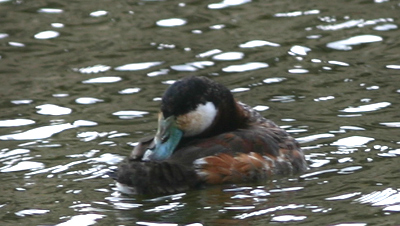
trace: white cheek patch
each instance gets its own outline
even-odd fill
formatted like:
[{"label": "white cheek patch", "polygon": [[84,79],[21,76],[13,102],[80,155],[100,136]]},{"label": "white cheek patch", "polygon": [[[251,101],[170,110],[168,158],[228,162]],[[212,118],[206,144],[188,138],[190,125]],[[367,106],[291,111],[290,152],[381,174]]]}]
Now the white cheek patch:
[{"label": "white cheek patch", "polygon": [[213,122],[218,111],[215,106],[212,102],[207,102],[204,104],[200,104],[195,110],[188,113],[184,115],[179,116],[176,120],[179,127],[184,133],[183,137],[188,137],[197,135],[201,133],[207,129]]}]

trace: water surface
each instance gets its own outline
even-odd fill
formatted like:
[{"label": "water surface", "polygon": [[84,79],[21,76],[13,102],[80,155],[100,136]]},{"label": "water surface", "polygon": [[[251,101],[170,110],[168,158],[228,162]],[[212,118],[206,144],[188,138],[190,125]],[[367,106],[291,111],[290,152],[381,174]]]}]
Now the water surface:
[{"label": "water surface", "polygon": [[[244,0],[198,1],[15,1],[0,0],[1,27],[0,32],[0,163],[1,190],[0,201],[0,221],[2,225],[257,225],[288,223],[298,225],[400,225],[400,189],[399,140],[400,61],[399,2],[386,0],[364,1],[257,1]],[[290,132],[302,144],[311,169],[305,173],[258,183],[216,186],[163,197],[126,196],[116,191],[114,182],[104,173],[116,166],[131,150],[139,138],[155,133],[157,112],[163,91],[176,80],[188,75],[203,75],[225,84],[238,99],[252,106]]]}]

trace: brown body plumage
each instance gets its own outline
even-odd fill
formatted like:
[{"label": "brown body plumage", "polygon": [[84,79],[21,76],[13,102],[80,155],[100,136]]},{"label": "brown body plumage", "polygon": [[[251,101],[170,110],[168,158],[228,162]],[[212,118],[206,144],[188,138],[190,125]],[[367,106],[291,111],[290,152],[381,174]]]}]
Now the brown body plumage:
[{"label": "brown body plumage", "polygon": [[[152,193],[163,194],[181,192],[205,184],[237,183],[248,181],[265,180],[274,175],[288,175],[303,171],[307,168],[303,153],[297,141],[286,132],[271,121],[266,119],[253,109],[246,105],[235,101],[228,89],[221,85],[203,77],[189,77],[177,82],[164,93],[160,116],[160,126],[165,118],[171,118],[176,124],[174,128],[183,133],[169,154],[164,154],[165,150],[170,150],[163,146],[172,139],[173,132],[163,132],[166,128],[160,128],[156,136],[142,139],[129,156],[121,163],[114,177],[118,183],[127,186],[135,193]],[[193,112],[201,112],[199,106],[206,106],[204,111],[213,113],[215,105],[215,115],[209,126],[201,129],[187,128],[198,124],[191,125],[189,119]],[[185,120],[190,123],[179,123],[179,120]],[[200,118],[198,122],[209,122]],[[155,156],[162,153],[162,157]]]}]

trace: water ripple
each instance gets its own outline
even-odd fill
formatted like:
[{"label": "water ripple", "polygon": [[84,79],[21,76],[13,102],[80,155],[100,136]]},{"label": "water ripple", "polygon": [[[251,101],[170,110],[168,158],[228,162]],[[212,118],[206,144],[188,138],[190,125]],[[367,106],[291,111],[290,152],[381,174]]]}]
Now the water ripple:
[{"label": "water ripple", "polygon": [[93,104],[101,102],[103,102],[103,100],[95,98],[89,97],[79,97],[81,98],[77,98],[75,101],[76,103],[81,104],[85,104],[85,105],[89,104]]},{"label": "water ripple", "polygon": [[61,13],[65,12],[61,9],[55,8],[42,8],[36,11],[39,13],[44,13],[55,14]]},{"label": "water ripple", "polygon": [[157,206],[151,209],[144,210],[144,212],[155,212],[159,213],[159,212],[175,210],[178,208],[181,208],[185,206],[185,205],[179,202],[174,202],[170,203],[167,203],[169,204]]},{"label": "water ripple", "polygon": [[238,60],[243,59],[244,55],[244,53],[240,52],[225,52],[217,55],[214,55],[212,58],[215,60],[225,61]]},{"label": "water ripple", "polygon": [[83,74],[85,74],[98,73],[107,71],[111,69],[111,66],[104,65],[98,64],[99,65],[90,66],[83,68],[73,68],[74,71],[77,71]]},{"label": "water ripple", "polygon": [[198,69],[202,69],[206,67],[213,66],[214,64],[214,62],[210,61],[200,61],[196,62],[192,62],[181,65],[174,65],[170,66],[171,68],[172,69],[176,71],[197,71]]},{"label": "water ripple", "polygon": [[379,25],[374,27],[374,30],[381,31],[387,31],[391,30],[398,29],[398,26],[394,24],[382,24],[384,25]]},{"label": "water ripple", "polygon": [[152,62],[134,63],[128,64],[116,67],[115,70],[120,71],[133,71],[149,69],[149,68],[160,65],[164,62],[160,61],[155,61],[157,62]]},{"label": "water ripple", "polygon": [[118,111],[113,113],[113,115],[117,116],[122,119],[130,119],[138,117],[142,117],[147,114],[149,114],[149,112],[143,111],[129,110],[125,110],[127,111]]},{"label": "water ripple", "polygon": [[244,4],[251,2],[251,0],[223,0],[222,2],[218,3],[213,3],[208,5],[208,8],[211,9],[221,9],[229,7],[236,6]]},{"label": "water ripple", "polygon": [[263,40],[253,40],[239,45],[240,48],[253,48],[257,47],[266,46],[279,47],[280,45],[276,43],[271,42]]},{"label": "water ripple", "polygon": [[398,70],[400,69],[400,65],[386,65],[386,68]]},{"label": "water ripple", "polygon": [[363,195],[359,198],[358,198],[353,201],[363,204],[369,204],[372,206],[386,206],[384,210],[391,211],[399,211],[398,207],[400,203],[400,193],[399,189],[388,188],[381,191],[375,191],[368,194]]},{"label": "water ripple", "polygon": [[[400,91],[400,82],[398,2],[386,0],[364,1],[348,1],[344,4],[327,4],[322,1],[291,1],[290,7],[278,1],[227,0],[173,2],[162,0],[121,1],[115,4],[96,4],[92,1],[76,1],[72,4],[49,0],[40,1],[0,0],[5,11],[0,38],[2,49],[0,56],[2,78],[0,128],[0,173],[2,180],[1,222],[24,225],[191,225],[263,225],[267,224],[362,225],[396,224],[400,212],[399,177],[400,141],[397,134],[400,124],[397,108]],[[236,98],[252,106],[263,115],[278,123],[300,142],[310,169],[301,175],[279,176],[267,181],[211,186],[168,196],[122,195],[106,172],[115,169],[141,137],[154,134],[154,117],[160,104],[161,94],[168,85],[187,75],[204,75],[227,85]]]},{"label": "water ripple", "polygon": [[73,216],[68,220],[55,226],[71,226],[75,225],[86,226],[92,225],[97,223],[97,219],[98,220],[106,216],[101,214],[95,214],[91,213],[89,214],[85,214]]},{"label": "water ripple", "polygon": [[270,84],[275,83],[279,83],[286,80],[286,78],[282,77],[275,77],[271,78],[268,78],[263,80],[263,83]]},{"label": "water ripple", "polygon": [[291,55],[298,55],[303,56],[307,55],[307,52],[311,51],[311,49],[307,47],[303,46],[295,45],[290,48],[289,53]]},{"label": "water ripple", "polygon": [[90,16],[94,17],[98,17],[105,16],[109,13],[108,12],[104,10],[100,10],[96,11],[92,12],[91,11]]},{"label": "water ripple", "polygon": [[35,123],[36,122],[30,119],[12,119],[10,120],[0,120],[0,127],[14,127],[21,126],[30,125]]},{"label": "water ripple", "polygon": [[33,161],[21,161],[14,165],[10,164],[0,168],[0,172],[4,173],[13,172],[23,171],[28,170],[33,170],[42,169],[46,166],[42,163]]},{"label": "water ripple", "polygon": [[373,35],[358,35],[360,36],[355,36],[350,38],[338,41],[328,43],[326,46],[329,48],[337,50],[343,50],[347,51],[348,50],[352,50],[352,46],[357,45],[368,43],[378,42],[383,40],[383,38],[379,36]]},{"label": "water ripple", "polygon": [[129,94],[138,93],[141,89],[136,87],[134,88],[127,88],[118,92],[120,94]]},{"label": "water ripple", "polygon": [[37,106],[35,107],[39,110],[37,110],[37,113],[43,115],[54,115],[52,116],[66,115],[70,114],[72,111],[72,109],[66,107],[62,107],[57,105],[51,104],[46,104]]},{"label": "water ripple", "polygon": [[396,127],[394,128],[400,127],[400,122],[381,122],[383,123],[379,123],[379,124],[389,127]]},{"label": "water ripple", "polygon": [[15,215],[20,216],[18,217],[23,217],[33,215],[42,215],[47,213],[51,211],[50,210],[36,209],[25,209],[27,210],[22,210],[15,213]]},{"label": "water ripple", "polygon": [[374,138],[361,136],[349,136],[351,137],[342,138],[332,143],[331,145],[336,146],[340,146],[349,148],[356,147],[365,147],[363,146],[371,141],[375,140]]},{"label": "water ripple", "polygon": [[170,18],[168,19],[163,19],[156,22],[157,25],[161,27],[171,27],[182,26],[186,24],[188,22],[184,19],[180,18]]},{"label": "water ripple", "polygon": [[339,111],[349,113],[354,113],[367,112],[381,110],[379,109],[385,108],[391,105],[391,103],[387,102],[382,102],[378,103],[370,104],[366,105],[362,105],[357,107],[348,107],[342,110]]},{"label": "water ripple", "polygon": [[267,68],[269,66],[267,63],[257,62],[249,62],[251,63],[247,63],[239,65],[233,65],[226,67],[222,69],[225,72],[243,72],[248,71],[255,70],[263,68]]},{"label": "water ripple", "polygon": [[96,125],[96,123],[88,121],[80,120],[78,120],[73,123],[68,123],[60,124],[45,126],[40,127],[25,131],[24,132],[0,136],[0,140],[32,140],[45,139],[50,137],[58,133],[62,132],[66,130],[83,126],[91,126]]},{"label": "water ripple", "polygon": [[58,37],[60,34],[59,32],[55,31],[42,31],[44,32],[40,32],[34,35],[34,38],[39,39],[50,39]]},{"label": "water ripple", "polygon": [[319,14],[320,12],[320,10],[310,10],[306,11],[295,11],[291,12],[277,13],[273,15],[276,17],[296,17],[304,15],[310,15]]},{"label": "water ripple", "polygon": [[196,57],[203,58],[211,56],[217,54],[222,53],[222,50],[217,49],[213,49],[199,54],[197,55],[196,56]]},{"label": "water ripple", "polygon": [[289,205],[282,206],[278,206],[255,211],[238,215],[233,218],[238,219],[245,219],[251,217],[252,217],[269,214],[273,212],[276,212],[281,210],[292,209],[296,209],[304,207],[304,205],[288,204]]},{"label": "water ripple", "polygon": [[327,200],[332,201],[337,200],[344,200],[349,199],[353,197],[357,196],[361,194],[361,192],[354,192],[352,193],[346,194],[330,197],[324,199]]},{"label": "water ripple", "polygon": [[106,76],[104,77],[99,77],[90,79],[83,81],[82,82],[82,83],[87,84],[100,84],[113,83],[121,81],[122,79],[121,77],[113,76]]},{"label": "water ripple", "polygon": [[276,216],[272,217],[271,221],[280,222],[284,222],[297,221],[301,221],[306,219],[307,217],[308,216],[303,216],[287,215],[279,215],[281,216]]},{"label": "water ripple", "polygon": [[9,45],[15,47],[25,47],[25,44],[20,42],[8,42]]},{"label": "water ripple", "polygon": [[288,72],[294,74],[304,74],[309,72],[309,70],[301,68],[296,68],[292,69],[289,69]]},{"label": "water ripple", "polygon": [[10,102],[16,105],[29,104],[33,102],[33,100],[13,100]]}]

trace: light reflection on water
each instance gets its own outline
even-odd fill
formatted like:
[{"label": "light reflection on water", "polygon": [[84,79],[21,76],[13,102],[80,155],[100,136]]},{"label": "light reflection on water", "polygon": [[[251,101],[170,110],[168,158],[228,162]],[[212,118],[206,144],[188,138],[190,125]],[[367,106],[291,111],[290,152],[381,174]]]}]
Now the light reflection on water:
[{"label": "light reflection on water", "polygon": [[[398,51],[398,3],[393,1],[348,2],[341,5],[323,1],[293,2],[289,5],[271,1],[243,1],[225,0],[211,2],[139,1],[135,2],[95,1],[69,3],[0,1],[4,19],[0,33],[0,77],[2,84],[0,107],[0,171],[3,195],[0,200],[0,221],[13,225],[227,225],[257,225],[289,223],[311,225],[399,225],[400,200],[399,167],[398,108],[400,91]],[[114,183],[107,175],[129,152],[140,138],[154,133],[160,98],[166,87],[185,75],[205,75],[227,85],[237,99],[249,104],[262,114],[278,123],[302,144],[310,170],[302,174],[253,184],[216,186],[184,193],[158,197],[125,196],[117,191]]]}]

